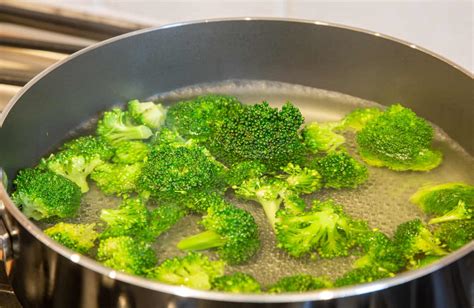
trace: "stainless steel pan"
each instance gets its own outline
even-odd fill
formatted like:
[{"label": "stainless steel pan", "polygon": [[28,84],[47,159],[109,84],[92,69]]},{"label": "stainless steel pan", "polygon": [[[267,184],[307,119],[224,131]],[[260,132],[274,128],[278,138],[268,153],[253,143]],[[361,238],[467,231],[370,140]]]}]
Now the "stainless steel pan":
[{"label": "stainless steel pan", "polygon": [[181,24],[135,32],[115,38],[80,51],[37,76],[10,102],[0,119],[0,165],[3,169],[4,186],[0,185],[1,220],[0,225],[0,250],[8,276],[17,295],[25,307],[212,307],[272,304],[293,307],[467,307],[473,304],[474,242],[447,256],[437,263],[415,271],[406,272],[392,278],[346,288],[287,295],[239,295],[200,291],[158,283],[113,271],[86,257],[80,256],[52,241],[17,209],[8,195],[7,175],[12,179],[19,169],[34,165],[40,157],[60,143],[69,131],[97,113],[129,98],[144,98],[154,94],[193,84],[231,79],[251,79],[281,81],[336,91],[386,104],[403,102],[420,114],[441,127],[470,153],[474,154],[473,123],[474,113],[472,76],[449,62],[418,47],[373,33],[320,22],[252,19],[220,20]]}]

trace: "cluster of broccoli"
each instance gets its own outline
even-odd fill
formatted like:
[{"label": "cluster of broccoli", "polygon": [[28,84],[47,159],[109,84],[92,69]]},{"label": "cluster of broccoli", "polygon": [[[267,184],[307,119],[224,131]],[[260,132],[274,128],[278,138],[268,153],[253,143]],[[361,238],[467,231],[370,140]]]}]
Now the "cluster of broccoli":
[{"label": "cluster of broccoli", "polygon": [[[350,216],[344,210],[344,206],[331,200],[313,200],[309,205],[303,197],[325,189],[354,189],[364,184],[369,175],[367,166],[356,159],[345,146],[347,132],[355,133],[360,157],[369,165],[397,170],[430,170],[441,163],[441,153],[431,148],[433,133],[431,125],[407,108],[395,104],[384,111],[374,108],[357,109],[338,122],[305,124],[300,110],[288,102],[280,109],[271,107],[268,103],[245,105],[232,96],[210,95],[177,103],[167,108],[153,102],[129,101],[126,110],[116,108],[105,112],[98,122],[96,135],[80,137],[64,144],[59,151],[42,160],[36,167],[20,171],[14,182],[16,187],[13,198],[24,214],[36,220],[68,219],[77,215],[82,195],[88,191],[91,182],[106,195],[117,196],[123,200],[117,207],[102,209],[96,223],[88,224],[59,223],[45,230],[46,234],[63,245],[82,254],[87,254],[115,270],[146,277],[166,283],[206,290],[248,293],[271,292],[300,292],[367,282],[392,276],[404,269],[423,266],[462,246],[474,237],[472,214],[474,187],[460,183],[451,183],[422,189],[410,199],[428,214],[436,215],[426,226],[421,220],[413,220],[400,225],[392,239],[376,229],[371,229],[366,222]],[[264,288],[253,276],[240,272],[225,274],[226,264],[235,265],[250,263],[260,247],[259,227],[250,213],[227,201],[226,195],[230,193],[261,206],[275,235],[278,247],[292,257],[331,258],[358,255],[352,270],[335,280],[302,274],[286,277]],[[176,245],[186,255],[165,260],[158,265],[153,243],[186,215],[200,215],[202,232],[185,237]],[[215,252],[216,260],[199,252],[205,250]]]}]

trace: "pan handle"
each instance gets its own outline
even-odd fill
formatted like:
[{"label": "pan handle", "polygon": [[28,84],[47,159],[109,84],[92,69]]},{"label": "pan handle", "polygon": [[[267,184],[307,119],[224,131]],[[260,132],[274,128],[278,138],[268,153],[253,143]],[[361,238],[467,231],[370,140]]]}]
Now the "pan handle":
[{"label": "pan handle", "polygon": [[[4,267],[1,269],[8,277],[10,276],[14,258],[14,251],[16,247],[15,242],[15,238],[18,238],[18,234],[17,229],[13,224],[13,220],[6,210],[4,202],[0,199],[0,261]],[[5,173],[1,167],[0,169],[0,186],[7,187],[7,178]]]}]

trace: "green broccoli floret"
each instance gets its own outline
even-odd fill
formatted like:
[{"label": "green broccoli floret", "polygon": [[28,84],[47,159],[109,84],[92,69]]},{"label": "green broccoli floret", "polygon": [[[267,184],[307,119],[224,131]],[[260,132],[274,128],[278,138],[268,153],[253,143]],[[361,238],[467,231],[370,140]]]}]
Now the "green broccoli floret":
[{"label": "green broccoli floret", "polygon": [[306,207],[306,203],[305,202],[299,195],[299,194],[291,190],[286,190],[280,194],[283,200],[283,210],[286,212],[295,214],[300,213],[304,211]]},{"label": "green broccoli floret", "polygon": [[16,191],[11,195],[17,206],[21,207],[23,213],[28,217],[39,220],[51,217],[65,218],[74,216],[79,208],[81,200],[81,190],[75,183],[62,176],[48,170],[37,169],[25,169],[20,171],[13,183],[16,185]]},{"label": "green broccoli floret", "polygon": [[381,115],[368,122],[366,126],[357,134],[357,142],[359,152],[363,160],[370,165],[380,167],[387,167],[392,170],[399,171],[413,170],[416,171],[425,171],[430,170],[438,166],[442,160],[442,155],[440,151],[431,149],[431,145],[433,138],[433,129],[427,121],[419,117],[412,111],[399,105],[392,105]]},{"label": "green broccoli floret", "polygon": [[371,267],[369,266],[375,267],[380,271],[386,271],[390,273],[396,273],[406,264],[406,260],[403,254],[393,242],[384,234],[378,231],[369,231],[367,232],[363,232],[358,236],[357,244],[361,246],[364,252],[364,255],[355,261],[353,265],[354,268]]},{"label": "green broccoli floret", "polygon": [[309,194],[321,188],[321,177],[318,171],[307,168],[301,168],[300,166],[290,163],[286,166],[281,168],[284,173],[276,177],[283,179],[287,182],[287,187],[291,190],[298,193]]},{"label": "green broccoli floret", "polygon": [[114,163],[127,164],[133,164],[139,162],[144,162],[147,158],[149,151],[149,145],[140,141],[125,141],[119,143],[115,145],[115,154],[112,159]]},{"label": "green broccoli floret", "polygon": [[125,236],[120,236],[118,237],[112,237],[101,240],[99,244],[97,255],[97,260],[110,267],[116,270],[137,275],[145,275],[157,262],[155,253],[148,244],[131,237]]},{"label": "green broccoli floret", "polygon": [[216,161],[207,151],[204,147],[194,145],[184,146],[162,145],[157,145],[153,147],[138,179],[137,185],[140,191],[146,192],[156,197],[167,194],[188,193],[193,190],[203,190],[218,185],[219,180],[223,178],[223,166]]},{"label": "green broccoli floret", "polygon": [[212,206],[208,208],[207,213],[200,222],[206,231],[185,238],[178,243],[177,247],[182,250],[204,250],[213,248],[217,248],[220,258],[231,264],[240,264],[246,262],[256,253],[260,246],[258,227],[252,215],[246,211],[224,202],[224,203]]},{"label": "green broccoli floret", "polygon": [[209,207],[216,205],[220,205],[225,202],[222,194],[216,191],[202,190],[204,191],[189,192],[191,193],[170,195],[166,197],[159,199],[159,202],[163,204],[167,203],[170,204],[176,204],[196,214],[206,214]]},{"label": "green broccoli floret", "polygon": [[100,215],[100,219],[105,222],[107,226],[101,235],[101,238],[125,236],[142,239],[147,242],[153,241],[156,237],[151,233],[149,228],[150,214],[144,202],[138,198],[124,199],[118,208],[110,209],[102,209]]},{"label": "green broccoli floret", "polygon": [[384,113],[380,109],[376,108],[357,108],[345,116],[341,122],[341,128],[352,130],[357,132],[363,129],[369,121],[377,117]]},{"label": "green broccoli floret", "polygon": [[149,231],[153,236],[155,238],[159,236],[164,232],[168,230],[187,214],[185,210],[181,206],[174,204],[160,204],[154,209],[150,212],[149,230]]},{"label": "green broccoli floret", "polygon": [[471,241],[474,240],[474,219],[469,219],[471,220],[455,221],[448,222],[438,225],[434,232],[435,236],[440,239],[443,244],[451,251],[457,250]]},{"label": "green broccoli floret", "polygon": [[113,149],[108,146],[102,139],[88,136],[75,139],[61,146],[63,150],[55,154],[51,154],[47,159],[42,159],[39,166],[41,168],[47,168],[56,173],[67,178],[77,184],[81,189],[82,193],[88,192],[89,188],[87,178],[96,167],[106,162],[113,154]]},{"label": "green broccoli floret", "polygon": [[342,188],[354,188],[366,181],[368,177],[368,172],[367,168],[352,157],[345,151],[334,151],[321,158],[314,161],[311,167],[318,171],[322,178],[323,185],[326,187],[339,189]]},{"label": "green broccoli floret", "polygon": [[273,293],[299,292],[303,292],[315,290],[320,289],[329,288],[333,286],[332,282],[326,277],[316,277],[306,274],[296,274],[298,275],[289,276],[279,279],[276,283],[268,287],[268,292]]},{"label": "green broccoli floret", "polygon": [[157,267],[148,272],[148,277],[168,284],[177,285],[181,285],[197,289],[210,290],[212,281],[217,277],[222,276],[224,273],[225,262],[221,261],[212,261],[206,256],[199,253],[190,253],[183,257],[177,257],[166,260]]},{"label": "green broccoli floret", "polygon": [[332,122],[322,123],[313,122],[306,125],[302,131],[302,136],[307,149],[314,154],[321,152],[330,152],[335,150],[341,146],[345,141],[345,137],[335,132],[339,127],[340,123],[336,122]]},{"label": "green broccoli floret", "polygon": [[144,125],[138,125],[134,124],[128,113],[116,108],[115,108],[110,111],[106,111],[102,119],[97,123],[97,134],[112,144],[115,143],[128,140],[141,139],[139,140],[148,139],[153,134],[150,128]]},{"label": "green broccoli floret", "polygon": [[347,256],[349,249],[355,245],[356,240],[358,233],[366,230],[367,226],[362,222],[354,220],[345,214],[341,206],[334,203],[332,200],[322,201],[314,200],[312,208],[308,211],[294,214],[283,211],[278,212],[276,227],[278,246],[287,252],[292,256],[299,257],[316,250],[321,257],[326,258],[331,258],[341,256]]},{"label": "green broccoli floret", "polygon": [[457,206],[443,215],[430,219],[429,224],[435,224],[452,221],[461,220],[465,220],[470,219],[474,216],[472,216],[474,207],[474,203],[472,203],[468,205],[463,201],[460,200]]},{"label": "green broccoli floret", "polygon": [[94,243],[97,238],[99,234],[94,230],[96,224],[73,224],[60,222],[51,227],[44,230],[45,234],[52,238],[54,240],[65,246],[70,249],[82,254],[86,254],[93,246],[94,248]]},{"label": "green broccoli floret", "polygon": [[261,293],[261,286],[255,278],[250,275],[243,273],[238,272],[230,275],[226,275],[215,278],[212,282],[212,289],[219,291],[235,293]]},{"label": "green broccoli floret", "polygon": [[260,178],[252,178],[243,182],[239,187],[233,187],[236,195],[245,199],[256,201],[262,206],[266,216],[271,226],[275,229],[276,214],[278,211],[283,200],[282,195],[287,190],[287,183],[279,179],[262,177]]},{"label": "green broccoli floret", "polygon": [[411,262],[421,254],[428,255],[442,256],[448,253],[442,248],[440,240],[431,233],[423,224],[420,219],[416,219],[400,224],[397,228],[394,238],[395,243],[406,258]]},{"label": "green broccoli floret", "polygon": [[92,172],[91,177],[102,192],[108,195],[124,195],[136,191],[136,184],[142,170],[143,163],[125,164],[118,164],[106,163],[99,166]]},{"label": "green broccoli floret", "polygon": [[128,111],[130,115],[136,122],[140,124],[145,125],[152,129],[157,129],[164,124],[165,119],[166,115],[166,109],[160,104],[156,104],[152,102],[141,102],[135,99],[128,102]]},{"label": "green broccoli floret", "polygon": [[437,185],[428,185],[421,188],[414,194],[411,196],[410,201],[420,207],[424,212],[428,214],[443,215],[457,207],[460,200],[471,206],[474,204],[474,186],[469,185],[457,182],[448,183]]},{"label": "green broccoli floret", "polygon": [[365,267],[357,268],[349,271],[339,278],[335,280],[334,286],[339,287],[370,282],[377,280],[394,276],[394,274],[383,269],[378,268],[373,266],[367,266]]},{"label": "green broccoli floret", "polygon": [[184,137],[188,139],[194,139],[200,142],[207,142],[218,126],[219,127],[227,118],[236,116],[244,107],[235,97],[219,95],[208,95],[198,97],[192,100],[184,101],[179,102],[169,107],[168,113],[166,119],[166,126],[178,132]]},{"label": "green broccoli floret", "polygon": [[246,107],[235,115],[224,119],[222,125],[217,128],[210,143],[210,149],[217,159],[221,160],[230,165],[236,162],[249,161],[259,161],[265,165],[271,171],[279,170],[280,167],[285,166],[290,162],[297,163],[302,160],[305,151],[299,135],[299,129],[304,120],[299,109],[294,106],[290,103],[286,103],[280,111],[276,108],[271,108],[267,102]]},{"label": "green broccoli floret", "polygon": [[420,259],[414,260],[408,265],[407,269],[412,270],[420,268],[426,266],[435,262],[442,258],[441,256],[436,256],[428,255],[430,256],[426,256]]},{"label": "green broccoli floret", "polygon": [[198,144],[195,140],[191,139],[188,140],[184,138],[176,131],[170,130],[170,129],[166,127],[164,127],[155,133],[151,141],[152,146],[153,145],[165,145],[182,146],[194,144]]},{"label": "green broccoli floret", "polygon": [[230,186],[238,186],[242,184],[246,180],[252,178],[256,178],[260,177],[264,175],[266,171],[266,166],[258,161],[246,161],[235,163],[231,166],[226,175],[226,183]]}]

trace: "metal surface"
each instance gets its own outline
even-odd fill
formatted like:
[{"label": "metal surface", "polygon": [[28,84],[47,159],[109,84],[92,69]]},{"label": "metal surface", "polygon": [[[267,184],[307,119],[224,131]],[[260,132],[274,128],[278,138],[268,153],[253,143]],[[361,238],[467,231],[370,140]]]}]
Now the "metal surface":
[{"label": "metal surface", "polygon": [[[35,164],[40,157],[62,142],[68,132],[98,112],[131,98],[145,98],[153,94],[193,84],[231,79],[254,79],[287,82],[341,92],[386,104],[402,102],[441,127],[472,154],[474,150],[471,120],[474,116],[472,77],[443,61],[410,46],[366,32],[359,32],[337,26],[298,21],[266,20],[250,20],[246,19],[197,23],[147,30],[113,39],[79,52],[36,77],[13,99],[0,120],[3,125],[0,131],[0,162],[11,178],[19,169]],[[48,238],[16,208],[4,189],[0,186],[0,198],[18,224],[20,249],[10,279],[24,306],[69,307],[147,306],[170,305],[181,307],[222,307],[222,302],[269,303],[293,303],[281,306],[302,307],[310,305],[321,307],[469,307],[470,287],[473,283],[473,243],[422,269],[403,273],[395,277],[357,286],[297,294],[267,295],[245,295],[198,291],[159,283],[113,271],[86,257],[77,255]]]}]

